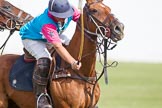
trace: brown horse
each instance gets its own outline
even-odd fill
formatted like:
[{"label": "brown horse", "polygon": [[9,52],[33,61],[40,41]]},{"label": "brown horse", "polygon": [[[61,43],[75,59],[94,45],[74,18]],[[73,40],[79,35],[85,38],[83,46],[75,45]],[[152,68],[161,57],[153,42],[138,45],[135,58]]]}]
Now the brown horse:
[{"label": "brown horse", "polygon": [[[52,99],[53,107],[58,108],[94,108],[99,100],[100,94],[100,90],[96,73],[95,68],[96,57],[96,53],[103,45],[104,39],[108,40],[108,43],[111,44],[113,39],[115,43],[123,38],[123,33],[124,27],[122,23],[120,23],[118,19],[113,16],[109,7],[102,3],[102,0],[87,0],[83,10],[84,26],[84,45],[83,50],[80,50],[81,40],[82,40],[81,33],[81,23],[82,22],[78,21],[75,33],[69,45],[66,47],[70,54],[76,59],[77,59],[80,51],[82,51],[82,55],[81,59],[82,65],[81,69],[79,71],[75,71],[70,68],[68,64],[62,61],[61,66],[61,70],[56,74],[57,70],[53,73],[49,83],[48,91]],[[11,69],[13,65],[20,55],[7,54],[9,55],[4,55],[0,56],[0,108],[12,108],[9,100],[12,100],[18,107],[23,108],[35,108],[35,100],[34,93],[32,92],[19,91],[12,88],[9,83],[9,74]]]}]

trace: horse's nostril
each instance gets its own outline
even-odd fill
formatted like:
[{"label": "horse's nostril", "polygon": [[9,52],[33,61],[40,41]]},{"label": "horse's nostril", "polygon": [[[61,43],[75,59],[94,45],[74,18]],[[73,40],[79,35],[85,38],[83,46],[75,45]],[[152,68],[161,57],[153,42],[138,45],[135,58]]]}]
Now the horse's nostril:
[{"label": "horse's nostril", "polygon": [[114,30],[117,34],[121,34],[122,30],[121,32],[121,27],[120,26],[116,26],[115,25]]},{"label": "horse's nostril", "polygon": [[113,35],[111,35],[113,41],[116,42],[122,39],[123,39],[124,35],[123,30],[124,32],[124,25],[121,23],[119,23],[113,26],[113,30],[112,31]]}]

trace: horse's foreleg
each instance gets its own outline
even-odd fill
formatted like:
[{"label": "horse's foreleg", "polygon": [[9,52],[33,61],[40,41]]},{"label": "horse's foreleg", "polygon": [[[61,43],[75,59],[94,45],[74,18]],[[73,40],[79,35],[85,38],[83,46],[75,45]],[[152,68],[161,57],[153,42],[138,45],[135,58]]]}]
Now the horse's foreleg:
[{"label": "horse's foreleg", "polygon": [[0,90],[0,108],[8,108],[8,101],[7,96],[1,91],[1,87]]},{"label": "horse's foreleg", "polygon": [[[3,82],[2,84],[3,81],[1,77],[0,78],[0,108],[8,108],[8,99],[4,89]],[[2,76],[1,72],[0,75],[1,76]]]}]

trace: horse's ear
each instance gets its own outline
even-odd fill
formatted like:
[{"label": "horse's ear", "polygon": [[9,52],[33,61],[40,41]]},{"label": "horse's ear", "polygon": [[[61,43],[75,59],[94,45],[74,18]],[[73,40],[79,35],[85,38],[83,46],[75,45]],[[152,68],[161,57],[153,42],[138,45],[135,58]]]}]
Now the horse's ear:
[{"label": "horse's ear", "polygon": [[96,0],[86,0],[87,4],[89,4],[95,1]]},{"label": "horse's ear", "polygon": [[96,1],[101,1],[102,2],[104,0],[87,0],[85,1],[89,4]]}]

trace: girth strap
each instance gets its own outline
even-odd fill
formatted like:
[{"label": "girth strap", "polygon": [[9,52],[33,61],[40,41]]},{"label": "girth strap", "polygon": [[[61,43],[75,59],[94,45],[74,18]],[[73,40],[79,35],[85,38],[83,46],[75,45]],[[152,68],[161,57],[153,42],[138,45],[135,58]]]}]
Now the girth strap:
[{"label": "girth strap", "polygon": [[56,71],[52,77],[52,79],[65,78],[69,78],[73,79],[84,80],[88,82],[92,82],[96,81],[96,77],[91,77],[79,76],[78,74],[74,74],[68,73],[64,71],[60,72],[59,73],[57,72]]}]

